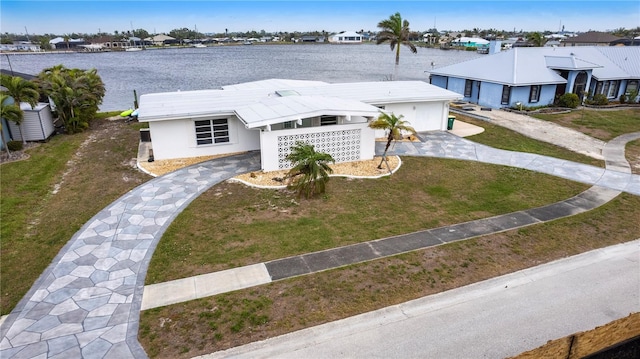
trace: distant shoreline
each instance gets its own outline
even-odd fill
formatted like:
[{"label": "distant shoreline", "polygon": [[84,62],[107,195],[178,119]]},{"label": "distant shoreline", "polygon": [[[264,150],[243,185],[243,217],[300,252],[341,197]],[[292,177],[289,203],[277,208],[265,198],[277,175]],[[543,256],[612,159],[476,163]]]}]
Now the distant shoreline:
[{"label": "distant shoreline", "polygon": [[[298,45],[334,45],[338,46],[345,45],[361,45],[365,46],[377,44],[374,42],[367,42],[347,44],[324,42],[257,42],[250,45],[246,45],[242,43],[220,43],[205,46],[208,47],[249,46],[259,46],[282,45],[289,45],[293,46]],[[119,52],[127,52],[124,50],[118,50],[106,49],[99,51],[73,50],[57,50],[35,51],[0,51],[0,55],[19,55],[54,54],[73,54],[80,53],[85,54]],[[156,50],[179,49],[193,49],[194,47],[190,45],[182,45],[180,46],[169,46],[157,47],[153,46],[145,47],[144,50]],[[420,44],[416,44],[418,47],[438,49],[438,47],[431,47]]]}]

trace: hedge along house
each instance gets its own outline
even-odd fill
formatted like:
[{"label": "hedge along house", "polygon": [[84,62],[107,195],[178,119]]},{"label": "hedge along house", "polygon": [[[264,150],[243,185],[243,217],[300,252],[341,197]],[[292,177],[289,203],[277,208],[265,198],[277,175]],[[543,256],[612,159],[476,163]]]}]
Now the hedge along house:
[{"label": "hedge along house", "polygon": [[430,83],[463,95],[463,100],[492,108],[515,107],[519,104],[525,107],[544,106],[553,104],[558,97],[566,93],[575,93],[582,99],[603,93],[609,100],[616,100],[623,94],[632,92],[637,89],[640,78],[640,47],[593,47],[547,48],[533,48],[517,48],[457,64],[435,69],[430,71]]},{"label": "hedge along house", "polygon": [[313,144],[317,150],[331,154],[338,163],[370,159],[375,156],[375,138],[384,136],[383,131],[376,132],[368,127],[368,123],[379,116],[382,111],[402,115],[417,131],[446,130],[449,101],[461,98],[457,94],[420,81],[373,82],[330,84],[326,82],[272,79],[222,87],[218,90],[209,90],[146,94],[140,97],[138,121],[148,123],[155,160],[226,154],[261,150],[262,170],[269,171],[291,168],[286,158],[291,148],[297,141]]}]

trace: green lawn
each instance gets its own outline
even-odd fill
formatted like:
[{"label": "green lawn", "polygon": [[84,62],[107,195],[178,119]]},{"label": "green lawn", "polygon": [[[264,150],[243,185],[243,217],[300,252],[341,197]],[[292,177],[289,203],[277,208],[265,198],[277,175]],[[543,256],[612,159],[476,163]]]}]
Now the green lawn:
[{"label": "green lawn", "polygon": [[619,110],[599,110],[584,108],[585,109],[575,110],[568,114],[549,115],[547,114],[535,114],[534,117],[548,121],[554,122],[566,127],[575,129],[593,137],[606,141],[608,141],[622,134],[640,131],[640,108],[636,108]]},{"label": "green lawn", "polygon": [[598,160],[591,157],[576,153],[564,148],[549,143],[538,141],[503,127],[484,121],[460,114],[456,114],[456,119],[485,128],[485,131],[479,134],[467,137],[469,140],[496,148],[514,151],[533,153],[591,165],[600,167],[604,167],[604,161]]},{"label": "green lawn", "polygon": [[331,178],[325,197],[311,200],[297,200],[295,194],[285,191],[256,189],[239,184],[222,183],[213,187],[193,201],[172,223],[159,243],[147,273],[148,284],[256,263],[396,235],[468,221],[535,207],[566,199],[584,190],[589,186],[547,175],[510,167],[447,159],[403,157],[403,165],[393,176],[375,180]]}]

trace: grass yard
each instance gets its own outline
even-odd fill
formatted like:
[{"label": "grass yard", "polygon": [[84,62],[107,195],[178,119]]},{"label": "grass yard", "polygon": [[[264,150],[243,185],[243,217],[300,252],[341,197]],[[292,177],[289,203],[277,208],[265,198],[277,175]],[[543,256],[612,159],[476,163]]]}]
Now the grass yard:
[{"label": "grass yard", "polygon": [[503,127],[484,121],[460,114],[456,114],[456,119],[485,128],[484,132],[473,136],[467,137],[467,139],[496,148],[507,150],[532,153],[563,159],[575,162],[587,164],[599,167],[604,167],[604,161],[598,160],[588,156],[576,153],[564,148],[549,143],[538,141]]},{"label": "grass yard", "polygon": [[575,110],[567,114],[559,114],[555,115],[549,114],[534,114],[533,117],[556,123],[565,127],[572,128],[598,139],[608,141],[622,134],[640,131],[640,109],[636,108],[617,110],[597,110],[585,108],[583,109]]},{"label": "grass yard", "polygon": [[[139,335],[148,353],[155,357],[187,357],[244,343],[385,306],[591,249],[638,238],[640,229],[632,218],[640,218],[640,197],[622,195],[602,208],[577,216],[547,224],[443,246],[173,306],[143,312]],[[585,186],[553,178],[542,178],[522,170],[457,161],[429,159],[407,159],[404,168],[391,178],[377,181],[332,179],[327,196],[313,202],[299,201],[277,191],[259,191],[228,182],[215,187],[187,208],[185,216],[169,231],[185,228],[188,237],[208,239],[210,235],[223,236],[229,256],[210,242],[192,248],[193,238],[163,249],[172,241],[161,240],[153,262],[167,260],[165,250],[186,261],[193,273],[240,265],[297,252],[324,248],[482,217],[564,198],[580,191]],[[0,168],[0,308],[3,315],[10,312],[73,234],[97,212],[122,195],[151,178],[134,168],[140,124],[98,119],[85,134],[57,136],[29,151],[29,160],[2,164]],[[582,162],[595,161],[554,146],[540,143],[513,132],[478,121],[487,131],[470,139],[500,148],[537,153]],[[629,159],[640,163],[640,140],[627,145]],[[521,187],[531,183],[551,189],[539,198]],[[199,216],[227,216],[214,228],[202,224]],[[180,267],[172,264],[167,267],[167,277],[191,275],[175,271]],[[190,254],[202,249],[213,250],[196,262]],[[239,223],[252,234],[240,236],[231,225]],[[275,236],[269,223],[278,223],[284,235]],[[419,204],[418,210],[406,211],[408,200]],[[269,245],[255,248],[256,239]],[[314,239],[302,241],[299,233]],[[336,222],[328,228],[322,221]],[[617,111],[606,111],[612,116],[618,117]],[[335,207],[342,196],[345,203]],[[357,230],[349,222],[359,223]],[[102,114],[103,119],[115,114]]]},{"label": "grass yard", "polygon": [[172,223],[159,243],[147,272],[147,284],[156,283],[320,250],[478,219],[543,205],[572,197],[590,186],[551,176],[515,168],[472,162],[442,159],[403,157],[403,166],[392,176],[376,180],[332,178],[323,197],[311,200],[298,200],[292,192],[251,188],[238,183],[223,183],[213,187],[193,201]]},{"label": "grass yard", "polygon": [[636,140],[627,143],[625,150],[625,155],[627,160],[631,166],[632,172],[636,174],[640,174],[640,140]]},{"label": "grass yard", "polygon": [[[403,168],[391,178],[376,181],[332,179],[326,197],[312,201],[297,201],[285,192],[250,189],[236,184],[224,183],[214,187],[196,200],[173,223],[159,244],[147,276],[148,284],[381,237],[460,222],[538,205],[536,195],[549,195],[540,203],[548,203],[568,197],[581,186],[569,189],[522,170],[459,161],[403,157]],[[628,218],[640,218],[640,197],[623,194],[607,204],[587,213],[543,224],[418,251],[234,292],[141,312],[139,339],[152,358],[186,358],[229,348],[411,300],[593,249],[640,238],[640,227]],[[487,131],[469,139],[495,147],[541,154],[604,167],[603,162],[534,140],[482,121],[460,119],[485,127]],[[639,146],[635,141],[627,146],[633,158]]]},{"label": "grass yard", "polygon": [[411,300],[593,249],[640,238],[640,227],[628,218],[640,218],[640,197],[624,194],[594,211],[539,225],[454,243],[278,282],[179,304],[142,311],[138,338],[151,358],[187,358],[233,347]]}]

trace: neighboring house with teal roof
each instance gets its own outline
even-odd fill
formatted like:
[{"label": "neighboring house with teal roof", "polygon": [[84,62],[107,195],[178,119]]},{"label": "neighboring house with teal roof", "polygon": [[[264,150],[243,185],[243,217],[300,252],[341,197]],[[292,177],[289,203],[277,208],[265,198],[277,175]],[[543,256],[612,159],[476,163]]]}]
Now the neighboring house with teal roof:
[{"label": "neighboring house with teal roof", "polygon": [[487,46],[489,45],[489,41],[481,38],[469,37],[461,37],[455,39],[451,41],[452,46],[469,47],[474,47]]},{"label": "neighboring house with teal roof", "polygon": [[623,94],[637,90],[640,79],[640,47],[600,47],[548,48],[534,47],[532,48],[514,48],[510,50],[429,71],[431,84],[462,94],[464,101],[494,108],[515,107],[517,103],[527,107],[551,105],[560,96],[566,93],[573,93],[590,97],[596,94],[603,94],[610,100],[616,100]]}]

